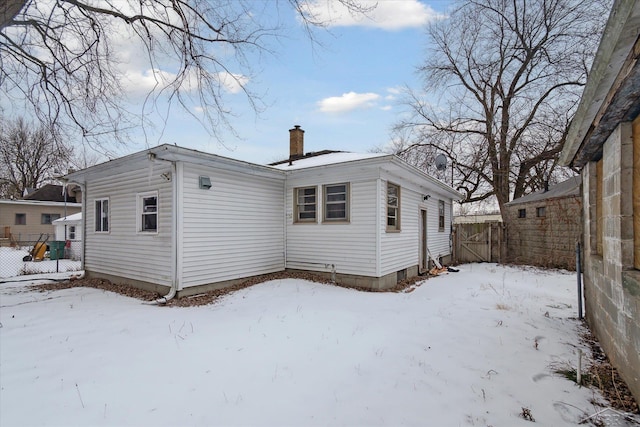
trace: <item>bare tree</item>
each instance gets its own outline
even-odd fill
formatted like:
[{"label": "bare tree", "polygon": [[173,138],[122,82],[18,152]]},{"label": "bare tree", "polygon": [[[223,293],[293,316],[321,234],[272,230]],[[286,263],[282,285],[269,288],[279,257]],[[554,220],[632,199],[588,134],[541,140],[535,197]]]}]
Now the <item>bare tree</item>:
[{"label": "bare tree", "polygon": [[572,171],[560,171],[556,162],[563,145],[569,123],[574,112],[607,15],[609,0],[589,2],[577,0],[472,0],[460,3],[445,20],[431,25],[427,31],[433,46],[424,64],[418,69],[424,80],[423,93],[408,90],[407,104],[412,114],[396,126],[398,133],[397,152],[417,165],[428,166],[437,153],[443,153],[451,159],[455,187],[464,194],[466,202],[482,201],[494,196],[504,217],[504,204],[513,199],[540,188]]},{"label": "bare tree", "polygon": [[[245,0],[142,0],[120,1],[63,0],[49,1],[23,0],[5,0],[0,5],[0,94],[33,115],[44,125],[75,130],[80,129],[85,140],[99,143],[104,135],[110,140],[125,135],[128,128],[139,125],[138,120],[155,108],[160,95],[168,97],[169,105],[178,104],[200,121],[214,135],[221,127],[231,129],[227,116],[231,113],[225,104],[224,91],[230,87],[244,92],[256,112],[260,111],[259,99],[246,85],[252,69],[248,54],[255,51],[268,53],[267,40],[279,34],[279,25],[267,18],[274,3]],[[147,95],[144,110],[135,114],[127,109],[124,99],[122,63],[132,59],[121,55],[124,46],[139,43],[141,55],[133,60],[144,60],[156,85]],[[285,0],[301,19],[308,31],[324,24],[313,15],[302,0]],[[359,5],[357,0],[338,0],[353,13],[363,13],[370,9]],[[204,120],[192,113],[196,105],[204,115]]]},{"label": "bare tree", "polygon": [[0,127],[0,198],[20,198],[24,195],[24,191],[29,188],[38,188],[44,183],[56,178],[56,170],[65,172],[72,154],[72,149],[56,139],[55,135],[48,129],[42,126],[33,126],[22,119],[18,119]]}]

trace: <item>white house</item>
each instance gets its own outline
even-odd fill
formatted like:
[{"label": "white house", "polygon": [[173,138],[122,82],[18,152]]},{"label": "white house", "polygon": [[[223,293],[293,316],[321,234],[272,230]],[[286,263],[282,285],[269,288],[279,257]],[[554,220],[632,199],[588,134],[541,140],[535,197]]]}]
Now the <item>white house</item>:
[{"label": "white house", "polygon": [[53,223],[55,230],[55,241],[66,241],[66,256],[71,259],[78,260],[82,259],[82,213],[78,211],[78,213],[57,219]]},{"label": "white house", "polygon": [[340,153],[334,152],[303,154],[303,131],[297,126],[290,131],[291,149],[289,160],[270,166],[263,166],[171,145],[163,145],[69,174],[66,179],[82,186],[83,204],[84,268],[89,276],[104,278],[175,295],[184,296],[229,285],[252,276],[287,270],[312,271],[332,277],[340,283],[379,289],[389,288],[402,279],[428,270],[428,252],[446,262],[451,254],[452,201],[462,196],[443,183],[427,175],[393,155]]}]

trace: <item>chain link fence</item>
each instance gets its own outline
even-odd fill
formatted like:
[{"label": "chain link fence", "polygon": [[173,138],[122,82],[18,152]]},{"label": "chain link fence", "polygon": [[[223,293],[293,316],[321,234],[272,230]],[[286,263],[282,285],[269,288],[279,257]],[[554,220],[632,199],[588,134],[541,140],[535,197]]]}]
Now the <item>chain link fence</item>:
[{"label": "chain link fence", "polygon": [[35,236],[20,236],[24,240],[4,239],[0,242],[0,279],[8,278],[25,275],[75,271],[81,270],[81,241],[59,241],[51,240],[47,234]]}]

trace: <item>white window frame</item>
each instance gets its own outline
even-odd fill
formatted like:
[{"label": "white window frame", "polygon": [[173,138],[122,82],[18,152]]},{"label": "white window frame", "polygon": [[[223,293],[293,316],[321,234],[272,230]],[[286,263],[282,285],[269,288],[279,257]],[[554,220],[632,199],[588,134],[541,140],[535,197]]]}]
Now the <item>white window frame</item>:
[{"label": "white window frame", "polygon": [[[386,232],[396,232],[401,231],[400,215],[401,203],[401,189],[400,185],[395,184],[391,182],[387,182],[387,190],[386,194],[387,198],[387,219]],[[397,189],[395,196],[396,202],[395,204],[390,203],[390,197],[389,190],[392,187]],[[395,225],[389,225],[390,218],[395,219]],[[390,214],[391,210],[395,210],[395,215],[393,216]]]},{"label": "white window frame", "polygon": [[[350,183],[346,182],[341,183],[329,184],[323,185],[323,222],[332,223],[348,223],[350,220]],[[328,201],[329,196],[328,189],[332,187],[337,187],[340,186],[345,186],[345,200],[339,201]],[[338,205],[343,203],[345,206],[345,216],[340,218],[328,218],[328,207],[331,205]]]},{"label": "white window frame", "polygon": [[[99,198],[94,200],[94,232],[106,234],[110,232],[110,203],[109,198]],[[98,223],[98,202],[100,205],[100,223]],[[106,201],[106,215],[103,208]],[[105,218],[106,220],[106,228],[105,225]]]},{"label": "white window frame", "polygon": [[76,238],[76,226],[74,225],[69,225],[68,228],[68,239],[71,240],[75,240]]},{"label": "white window frame", "polygon": [[[159,226],[159,202],[158,191],[149,191],[151,192],[138,193],[136,198],[137,214],[136,216],[137,220],[137,232],[143,234],[157,234]],[[156,215],[156,228],[147,230],[143,229],[144,227],[144,222],[143,217],[146,215]],[[150,198],[156,198],[155,212],[144,212],[144,201]]]},{"label": "white window frame", "polygon": [[[317,186],[308,186],[306,187],[300,187],[294,188],[294,206],[295,216],[294,223],[317,223],[318,213],[318,191]],[[300,191],[310,190],[308,189],[314,189],[314,203],[307,203],[305,199],[301,204],[300,199],[301,195],[304,199],[310,195],[300,194]],[[314,205],[314,218],[301,218],[300,215],[302,213],[311,213],[307,211],[300,208],[305,206],[309,206]]]}]

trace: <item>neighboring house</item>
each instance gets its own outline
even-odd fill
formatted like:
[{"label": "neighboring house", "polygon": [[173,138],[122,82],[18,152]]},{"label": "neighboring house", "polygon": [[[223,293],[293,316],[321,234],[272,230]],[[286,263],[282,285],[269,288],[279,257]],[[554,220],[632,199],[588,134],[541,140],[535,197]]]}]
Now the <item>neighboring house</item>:
[{"label": "neighboring house", "polygon": [[336,278],[337,282],[378,289],[390,288],[402,279],[429,270],[427,250],[444,261],[452,254],[449,244],[453,200],[462,197],[456,191],[392,155],[329,152],[323,155],[303,155],[303,130],[297,127],[290,131],[291,147],[290,160],[275,166],[263,166],[170,145],[163,145],[69,174],[67,179],[81,186],[85,199],[85,212],[83,216],[84,268],[89,276],[101,277],[179,296],[227,286],[247,277],[286,270],[312,271]]},{"label": "neighboring house", "polygon": [[38,189],[29,191],[27,195],[23,197],[23,200],[29,200],[50,201],[54,202],[81,203],[81,195],[79,187],[73,185],[67,186],[67,194],[65,194],[63,186],[54,184],[46,184]]},{"label": "neighboring house", "polygon": [[506,204],[509,227],[507,231],[507,246],[508,262],[574,270],[576,266],[576,243],[581,240],[582,226],[582,213],[581,180],[578,175],[551,187],[527,195],[514,200]]},{"label": "neighboring house", "polygon": [[640,48],[640,2],[616,0],[614,4],[602,38],[580,103],[568,134],[559,163],[580,169],[583,183],[584,221],[584,281],[587,321],[613,365],[617,368],[637,400],[640,400],[640,120],[640,64],[637,59]]},{"label": "neighboring house", "polygon": [[69,214],[80,212],[81,208],[81,203],[70,203],[34,200],[0,200],[0,229],[2,232],[0,243],[4,246],[13,243],[31,244],[37,240],[41,234],[48,234],[51,240],[54,238],[54,227],[52,223],[57,219]]},{"label": "neighboring house", "polygon": [[81,212],[55,220],[53,223],[55,228],[55,241],[65,241],[65,257],[74,260],[80,260],[82,256],[82,213]]}]

